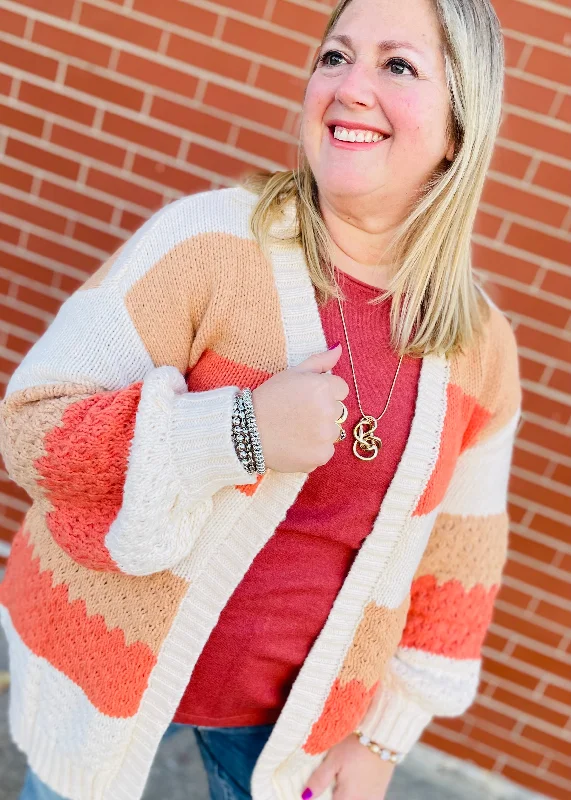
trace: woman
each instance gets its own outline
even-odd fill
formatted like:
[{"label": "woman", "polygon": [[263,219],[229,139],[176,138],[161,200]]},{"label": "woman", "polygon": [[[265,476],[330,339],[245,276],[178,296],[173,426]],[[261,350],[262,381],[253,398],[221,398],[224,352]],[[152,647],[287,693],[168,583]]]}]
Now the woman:
[{"label": "woman", "polygon": [[474,286],[470,263],[470,234],[501,111],[502,53],[498,23],[488,0],[344,0],[332,14],[305,94],[299,170],[252,178],[246,187],[206,192],[178,201],[154,215],[61,309],[53,323],[12,376],[2,408],[2,450],[11,475],[35,501],[14,541],[0,600],[12,661],[11,731],[30,764],[23,797],[135,800],[141,797],[160,739],[183,725],[192,725],[207,767],[212,797],[264,799],[306,797],[383,799],[393,771],[434,715],[460,715],[476,696],[481,650],[507,550],[506,485],[520,400],[515,343],[507,322]]}]

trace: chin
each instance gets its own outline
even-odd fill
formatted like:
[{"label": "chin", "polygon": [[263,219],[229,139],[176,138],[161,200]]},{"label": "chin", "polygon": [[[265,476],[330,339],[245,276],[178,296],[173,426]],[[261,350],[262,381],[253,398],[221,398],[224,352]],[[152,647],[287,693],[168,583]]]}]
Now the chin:
[{"label": "chin", "polygon": [[374,186],[370,180],[370,176],[366,179],[357,175],[346,175],[338,176],[325,175],[317,179],[317,184],[320,190],[329,195],[351,198],[357,198],[371,194],[381,183],[380,179]]}]

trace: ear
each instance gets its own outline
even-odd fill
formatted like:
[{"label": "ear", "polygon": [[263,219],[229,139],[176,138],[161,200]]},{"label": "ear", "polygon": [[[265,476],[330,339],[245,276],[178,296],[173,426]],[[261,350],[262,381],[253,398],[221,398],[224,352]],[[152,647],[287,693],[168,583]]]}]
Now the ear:
[{"label": "ear", "polygon": [[454,161],[455,149],[455,143],[451,140],[447,151],[446,152],[445,156],[446,160],[450,162]]}]

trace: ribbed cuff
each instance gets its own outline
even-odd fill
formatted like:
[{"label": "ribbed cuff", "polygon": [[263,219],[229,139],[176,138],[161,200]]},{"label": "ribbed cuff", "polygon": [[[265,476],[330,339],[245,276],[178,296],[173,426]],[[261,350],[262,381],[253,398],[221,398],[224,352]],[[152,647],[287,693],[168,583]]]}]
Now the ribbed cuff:
[{"label": "ribbed cuff", "polygon": [[237,456],[231,436],[233,403],[238,387],[227,386],[201,392],[189,392],[175,397],[171,416],[170,437],[170,452],[173,463],[184,485],[194,494],[211,494],[228,485],[255,484],[259,476],[247,472]]},{"label": "ribbed cuff", "polygon": [[381,745],[392,750],[406,753],[410,751],[432,719],[432,715],[419,707],[415,702],[401,694],[388,689],[384,690],[379,689],[372,703],[358,728],[371,739]]}]

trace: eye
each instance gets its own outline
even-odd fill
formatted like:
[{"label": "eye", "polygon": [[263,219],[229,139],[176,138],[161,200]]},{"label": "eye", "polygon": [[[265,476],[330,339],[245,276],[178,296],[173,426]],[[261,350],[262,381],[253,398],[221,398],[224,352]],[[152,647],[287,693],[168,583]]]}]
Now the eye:
[{"label": "eye", "polygon": [[330,58],[334,58],[344,59],[345,57],[338,51],[330,50],[323,54],[319,59],[318,63],[319,65],[335,67],[341,65],[338,63],[331,63]]},{"label": "eye", "polygon": [[388,60],[385,65],[389,65],[391,73],[395,75],[406,75],[405,70],[409,70],[410,75],[416,76],[417,74],[416,70],[409,63],[402,59],[394,57]]}]

